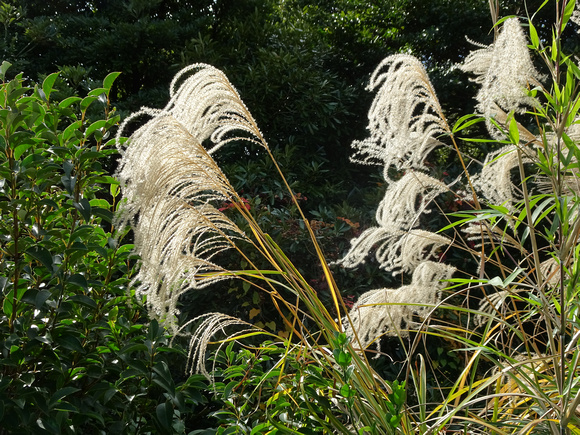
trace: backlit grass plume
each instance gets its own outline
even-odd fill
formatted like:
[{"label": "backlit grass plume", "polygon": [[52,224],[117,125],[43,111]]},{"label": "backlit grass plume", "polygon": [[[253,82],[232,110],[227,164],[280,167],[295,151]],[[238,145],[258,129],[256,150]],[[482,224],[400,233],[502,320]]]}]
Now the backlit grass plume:
[{"label": "backlit grass plume", "polygon": [[474,51],[469,54],[461,66],[462,70],[475,74],[474,81],[481,86],[476,98],[478,102],[477,110],[486,117],[488,129],[491,134],[499,139],[504,138],[490,121],[491,118],[497,118],[508,112],[524,113],[527,108],[535,106],[536,101],[527,94],[527,89],[539,83],[539,75],[532,62],[526,37],[517,18],[510,18],[504,22],[497,40],[489,46]]},{"label": "backlit grass plume", "polygon": [[417,322],[415,316],[425,319],[439,302],[441,297],[441,291],[446,285],[442,280],[449,279],[455,271],[455,267],[431,261],[424,261],[414,270],[411,283],[396,289],[383,288],[370,291],[361,295],[349,313],[352,323],[346,331],[351,335],[355,330],[361,343],[365,348],[382,336],[407,337],[410,331],[418,328],[422,324]]},{"label": "backlit grass plume", "polygon": [[423,163],[428,154],[441,144],[436,137],[446,131],[447,127],[441,116],[442,110],[426,71],[419,60],[409,55],[397,54],[386,58],[380,63],[371,76],[368,89],[377,93],[368,113],[370,137],[361,141],[355,141],[352,145],[356,151],[352,157],[353,161],[365,164],[378,164],[382,166],[385,180],[390,180],[388,172],[391,167],[401,170],[412,168],[425,169]]},{"label": "backlit grass plume", "polygon": [[[117,176],[121,183],[125,200],[117,217],[119,225],[131,223],[135,234],[135,252],[140,256],[141,266],[134,280],[138,294],[147,295],[147,303],[152,314],[174,326],[178,297],[189,289],[198,289],[232,276],[214,262],[215,256],[227,249],[236,248],[236,243],[247,238],[240,229],[214,205],[228,201],[235,204],[242,202],[211,155],[224,144],[240,137],[266,146],[254,121],[233,87],[221,71],[206,65],[193,65],[181,71],[171,85],[171,101],[161,110],[143,109],[126,120],[119,136],[128,122],[138,116],[150,116],[150,120],[137,130],[120,150],[123,156]],[[185,79],[184,74],[196,72]]]},{"label": "backlit grass plume", "polygon": [[375,251],[375,256],[381,268],[396,275],[405,272],[412,272],[420,262],[429,257],[440,248],[450,242],[445,236],[419,229],[421,222],[421,216],[430,212],[428,206],[437,195],[447,191],[447,185],[419,171],[410,171],[399,180],[393,183],[388,187],[376,213],[376,220],[379,226],[369,228],[351,242],[351,247],[347,254],[337,263],[345,267],[355,267],[362,263],[371,251]]},{"label": "backlit grass plume", "polygon": [[368,89],[377,91],[369,113],[369,137],[352,145],[355,150],[352,160],[365,164],[379,164],[383,166],[383,177],[389,184],[376,214],[377,227],[371,227],[351,241],[350,250],[336,263],[349,268],[358,267],[373,252],[380,268],[395,275],[402,274],[412,275],[412,283],[397,289],[384,289],[372,290],[362,295],[349,314],[354,326],[348,332],[358,331],[358,336],[365,347],[383,335],[407,336],[408,330],[418,326],[414,316],[428,313],[414,304],[436,304],[439,300],[442,279],[449,279],[455,269],[432,261],[439,250],[451,242],[447,237],[423,229],[423,217],[431,211],[429,206],[437,196],[449,190],[446,184],[426,174],[425,160],[431,151],[442,144],[437,137],[450,131],[427,73],[419,60],[409,55],[393,55],[381,62],[372,75]]}]

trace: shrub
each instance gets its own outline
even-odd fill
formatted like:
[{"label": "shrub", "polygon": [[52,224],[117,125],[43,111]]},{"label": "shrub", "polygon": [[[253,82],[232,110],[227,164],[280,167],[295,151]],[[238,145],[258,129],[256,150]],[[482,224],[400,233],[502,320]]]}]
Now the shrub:
[{"label": "shrub", "polygon": [[198,390],[206,385],[197,377],[185,380],[181,374],[185,360],[178,346],[169,349],[166,331],[155,322],[149,322],[141,300],[127,290],[135,264],[125,232],[117,232],[111,222],[120,197],[117,181],[107,174],[108,161],[116,151],[111,145],[111,134],[120,120],[109,101],[111,87],[118,73],[108,75],[101,86],[84,97],[74,96],[59,100],[59,91],[66,88],[57,73],[49,75],[41,85],[27,86],[21,74],[10,80],[4,80],[9,63],[1,65],[0,118],[0,238],[0,304],[0,433],[184,433],[186,424],[192,427],[191,417],[197,404],[205,400]]}]

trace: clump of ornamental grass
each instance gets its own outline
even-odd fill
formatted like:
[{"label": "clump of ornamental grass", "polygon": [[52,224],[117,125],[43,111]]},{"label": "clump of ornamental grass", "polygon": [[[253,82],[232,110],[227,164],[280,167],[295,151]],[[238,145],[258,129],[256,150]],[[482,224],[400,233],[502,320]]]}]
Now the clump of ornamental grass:
[{"label": "clump of ornamental grass", "polygon": [[[209,313],[187,324],[197,326],[190,339],[191,368],[213,378],[206,361],[208,350],[262,334],[285,348],[284,356],[275,365],[281,386],[287,361],[319,368],[317,389],[306,389],[304,376],[298,376],[295,386],[263,391],[266,376],[254,387],[266,396],[263,430],[301,430],[316,422],[316,430],[331,433],[442,433],[451,426],[467,433],[567,433],[578,428],[580,340],[578,292],[580,221],[578,211],[578,123],[580,67],[561,52],[561,35],[575,9],[575,1],[556,2],[557,16],[552,44],[545,48],[529,18],[529,42],[517,17],[496,22],[496,41],[469,54],[462,67],[479,84],[477,116],[463,116],[452,126],[447,122],[426,71],[418,59],[408,55],[388,56],[373,73],[368,87],[377,94],[369,112],[369,138],[354,142],[353,162],[380,165],[387,188],[376,214],[376,225],[362,232],[335,266],[355,268],[371,256],[383,272],[402,276],[400,288],[369,290],[348,312],[306,217],[302,216],[332,297],[336,318],[276,244],[258,225],[213,157],[227,144],[248,141],[272,153],[235,88],[219,70],[206,65],[192,65],[178,74],[172,84],[170,103],[161,110],[145,109],[135,115],[151,117],[121,148],[123,158],[118,175],[126,198],[117,221],[131,224],[135,232],[135,248],[141,259],[141,270],[134,282],[137,292],[145,297],[151,314],[180,334],[185,328],[177,323],[179,297],[186,291],[201,290],[223,279],[242,279],[269,295],[290,332],[289,340],[221,313]],[[407,376],[414,386],[415,406],[407,406],[399,385],[387,383],[370,366],[364,351],[385,336],[400,338],[408,355]],[[428,400],[426,359],[416,352],[419,340],[437,336],[462,348],[464,365],[449,385],[436,387]],[[459,147],[466,127],[484,121],[496,148],[477,169],[466,163]],[[446,144],[456,150],[464,174],[450,185],[430,176],[427,161],[433,151]],[[473,208],[446,216],[450,224],[436,233],[426,227],[426,219],[439,211],[436,197],[450,193]],[[301,421],[279,420],[280,391],[291,399],[283,404],[290,409],[307,399],[311,417]],[[439,253],[456,249],[472,259],[473,270],[458,270]],[[219,264],[220,253],[233,250],[251,267],[247,270],[230,270]],[[227,200],[246,221],[248,230],[244,232],[216,206]],[[546,65],[547,75],[543,78],[533,65],[528,42]],[[248,254],[252,250],[268,261],[269,270],[255,268]],[[459,321],[433,321],[437,312],[452,312]],[[276,166],[300,214],[299,203]],[[480,304],[474,308],[468,300],[477,293]],[[407,346],[404,339],[413,331],[414,340]],[[465,305],[448,304],[464,298]],[[499,6],[490,1],[493,15]]]},{"label": "clump of ornamental grass", "polygon": [[[410,358],[420,339],[433,335],[455,342],[464,349],[467,365],[450,391],[440,390],[441,405],[424,412],[420,431],[440,430],[442,422],[459,422],[470,431],[493,427],[499,433],[526,433],[530,430],[545,430],[552,433],[568,433],[570,427],[577,427],[580,408],[579,390],[580,326],[578,319],[576,260],[580,223],[577,210],[578,156],[577,138],[580,70],[576,63],[557,51],[550,58],[543,49],[532,22],[528,21],[532,43],[546,61],[550,82],[545,86],[533,63],[527,40],[518,18],[509,18],[497,24],[496,42],[471,53],[460,68],[475,75],[479,117],[463,117],[451,128],[447,125],[427,76],[416,59],[398,55],[387,58],[373,74],[369,88],[377,93],[369,114],[369,138],[353,143],[355,162],[381,165],[387,188],[376,215],[377,227],[370,228],[351,242],[351,248],[338,265],[355,268],[372,255],[378,267],[392,273],[410,276],[410,283],[397,289],[377,289],[361,295],[350,313],[353,329],[364,344],[379,343],[383,336],[407,337],[411,329],[419,332],[407,352]],[[423,242],[407,243],[425,223],[422,216],[435,210],[434,198],[453,188],[429,177],[425,160],[431,151],[442,144],[446,136],[458,152],[463,169],[464,192],[454,189],[458,199],[469,202],[474,209],[448,216],[450,224],[441,232],[423,235]],[[477,171],[468,171],[457,146],[459,132],[482,120],[498,149],[490,153]],[[458,270],[438,262],[440,249],[458,249],[473,258],[474,270]],[[454,283],[454,300],[478,292],[481,301],[477,309],[445,305],[442,279]],[[426,323],[436,309],[464,314],[467,324]],[[564,2],[556,25],[558,38],[574,9],[574,2]],[[436,283],[420,281],[416,276],[427,265],[437,265]],[[417,393],[424,391],[423,380],[413,375]],[[487,364],[498,368],[491,374],[481,375]],[[415,184],[401,188],[407,178],[414,178]],[[412,251],[413,261],[406,261],[406,250]],[[527,128],[531,114],[536,126]],[[462,409],[469,417],[459,416]]]},{"label": "clump of ornamental grass", "polygon": [[[261,335],[285,347],[288,358],[322,367],[330,392],[337,397],[319,410],[324,415],[343,415],[318,422],[324,430],[345,432],[347,427],[361,428],[376,424],[386,428],[392,427],[386,392],[390,388],[373,370],[363,355],[356,353],[345,339],[342,314],[338,319],[324,306],[316,293],[275,243],[258,225],[214,158],[225,144],[248,142],[259,145],[272,157],[269,147],[236,90],[222,72],[208,65],[196,64],[182,70],[172,82],[170,102],[161,110],[145,108],[126,120],[119,135],[130,121],[140,116],[151,118],[120,146],[122,157],[117,176],[123,189],[124,202],[117,216],[117,225],[131,225],[135,234],[135,251],[140,257],[140,270],[133,282],[137,294],[145,298],[151,317],[158,319],[177,336],[193,325],[194,331],[189,339],[190,370],[200,372],[215,382],[213,371],[207,369],[210,348],[217,355],[226,344]],[[179,299],[186,291],[199,291],[224,279],[241,279],[263,291],[270,297],[291,335],[289,340],[242,320],[220,313],[207,313],[182,325],[178,325]],[[345,313],[345,307],[307,219],[302,215],[333,298],[335,311]],[[235,252],[251,267],[247,270],[230,270],[219,264],[220,254],[227,250]],[[225,202],[231,203],[246,221],[248,230],[243,232],[218,206]],[[336,366],[336,358],[348,349],[349,361],[357,370],[349,369],[348,376]],[[267,261],[271,270],[258,269],[251,260],[251,251]],[[281,177],[300,212],[298,201],[280,172]],[[289,294],[295,300],[289,301],[282,294]],[[278,394],[274,391],[269,391],[270,398]],[[347,394],[351,389],[360,395]],[[340,343],[339,354],[333,352]],[[282,359],[280,371],[286,367]]]}]

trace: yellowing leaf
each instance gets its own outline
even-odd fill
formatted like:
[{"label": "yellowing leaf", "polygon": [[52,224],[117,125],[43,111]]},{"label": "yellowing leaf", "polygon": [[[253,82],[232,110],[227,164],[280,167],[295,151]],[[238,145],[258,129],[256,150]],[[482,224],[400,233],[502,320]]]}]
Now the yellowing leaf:
[{"label": "yellowing leaf", "polygon": [[249,315],[250,319],[252,319],[258,315],[261,311],[259,308],[254,308],[250,310]]}]

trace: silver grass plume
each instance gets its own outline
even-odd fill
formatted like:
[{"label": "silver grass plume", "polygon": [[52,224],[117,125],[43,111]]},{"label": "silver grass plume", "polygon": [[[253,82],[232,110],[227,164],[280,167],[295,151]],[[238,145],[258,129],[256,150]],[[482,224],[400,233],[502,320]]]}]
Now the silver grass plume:
[{"label": "silver grass plume", "polygon": [[[579,4],[577,1],[575,9],[570,19],[573,22],[578,26],[580,27],[580,2]],[[577,33],[579,33],[580,35],[580,28],[578,30],[577,28]]]},{"label": "silver grass plume", "polygon": [[533,65],[527,45],[526,37],[517,19],[511,18],[505,21],[496,41],[490,46],[471,52],[461,66],[462,70],[476,75],[474,81],[482,85],[476,97],[478,102],[477,110],[485,116],[488,121],[488,129],[495,138],[502,138],[498,131],[488,119],[501,116],[504,111],[521,113],[525,112],[526,108],[535,105],[535,100],[527,94],[527,86],[539,83],[539,75]]},{"label": "silver grass plume", "polygon": [[442,280],[449,279],[456,269],[452,266],[430,261],[424,261],[414,271],[411,284],[395,289],[379,289],[370,291],[361,295],[349,313],[352,323],[347,326],[346,334],[352,335],[354,329],[364,349],[382,335],[403,337],[407,336],[410,329],[416,329],[421,324],[414,321],[413,317],[417,315],[422,319],[426,319],[440,299],[440,292],[445,286]]},{"label": "silver grass plume", "polygon": [[369,90],[376,91],[376,96],[368,113],[370,137],[364,140],[353,142],[352,146],[356,151],[350,160],[364,164],[378,164],[383,166],[385,180],[389,181],[388,172],[391,165],[400,171],[411,168],[425,169],[423,161],[433,149],[442,144],[435,138],[449,129],[441,118],[442,110],[426,71],[418,59],[410,55],[398,54],[386,58],[377,66],[370,79]]},{"label": "silver grass plume", "polygon": [[351,246],[345,257],[336,263],[345,267],[352,268],[362,264],[371,251],[376,250],[375,255],[380,267],[386,271],[390,271],[395,275],[404,272],[412,272],[418,264],[433,255],[440,247],[449,243],[448,239],[441,235],[418,229],[420,216],[431,212],[427,207],[436,196],[448,190],[445,184],[421,172],[415,171],[409,171],[399,180],[393,183],[388,187],[376,213],[376,220],[379,226],[369,228],[355,239],[351,240]]},{"label": "silver grass plume", "polygon": [[[236,242],[246,238],[242,231],[214,205],[227,201],[238,203],[239,199],[225,176],[211,156],[222,145],[239,137],[230,133],[242,131],[243,138],[266,146],[253,119],[234,88],[220,71],[210,66],[195,64],[178,73],[172,84],[170,101],[163,110],[143,109],[130,117],[122,126],[119,137],[129,120],[146,114],[152,118],[132,135],[121,150],[122,158],[117,174],[122,187],[124,200],[115,222],[121,226],[131,224],[135,234],[135,252],[140,256],[141,266],[133,282],[136,286],[136,293],[147,296],[147,305],[152,316],[165,322],[176,331],[177,303],[179,296],[190,289],[199,289],[232,276],[214,262],[215,257],[224,250],[236,247]],[[201,143],[211,139],[211,148],[208,152]],[[182,80],[183,75],[196,70],[194,75]],[[177,81],[183,81],[177,89]]]},{"label": "silver grass plume", "polygon": [[[260,330],[255,326],[235,317],[220,313],[208,313],[190,320],[188,324],[200,322],[190,339],[188,359],[189,364],[186,370],[192,374],[199,373],[203,375],[214,384],[213,369],[209,373],[206,366],[207,356],[207,350],[215,335],[222,334],[229,338],[220,344],[219,348],[226,344],[237,335],[241,335],[247,332]],[[244,328],[232,334],[227,330],[234,326]]]},{"label": "silver grass plume", "polygon": [[[455,268],[428,260],[442,247],[451,243],[447,237],[420,229],[420,216],[430,212],[428,207],[435,197],[449,190],[446,184],[423,173],[426,168],[424,161],[431,151],[442,144],[436,137],[450,131],[426,71],[418,59],[408,55],[397,54],[386,58],[373,72],[368,88],[377,92],[368,116],[370,137],[362,141],[355,141],[352,146],[356,150],[351,160],[365,164],[379,164],[383,166],[383,177],[389,184],[376,213],[377,227],[371,227],[351,242],[350,249],[344,258],[336,263],[346,267],[357,267],[374,250],[380,268],[393,274],[412,273],[412,283],[395,290],[387,289],[374,290],[362,295],[348,315],[352,322],[346,328],[347,334],[352,335],[355,330],[364,348],[383,334],[403,336],[418,325],[413,322],[413,315],[426,314],[426,308],[409,304],[435,304],[439,301],[441,289],[445,286],[440,282],[453,274]],[[390,179],[389,172],[393,168],[406,173],[398,180]]]},{"label": "silver grass plume", "polygon": [[[487,155],[481,171],[472,177],[472,186],[485,198],[486,202],[497,205],[503,205],[512,211],[514,203],[520,199],[517,193],[518,189],[511,180],[511,171],[519,165],[518,147],[514,145],[508,145]],[[529,163],[533,160],[522,153],[522,157],[523,163]]]}]

